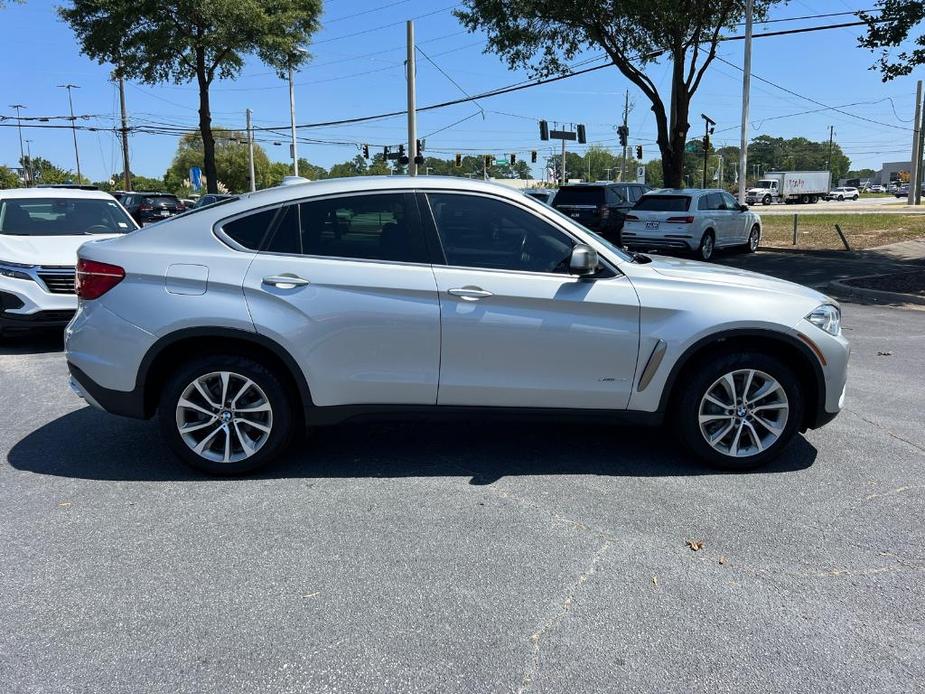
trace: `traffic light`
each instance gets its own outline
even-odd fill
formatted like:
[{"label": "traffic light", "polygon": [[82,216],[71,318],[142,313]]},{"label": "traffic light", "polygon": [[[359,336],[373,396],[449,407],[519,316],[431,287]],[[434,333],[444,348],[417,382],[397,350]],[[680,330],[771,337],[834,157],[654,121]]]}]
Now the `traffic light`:
[{"label": "traffic light", "polygon": [[510,157],[510,162],[511,166],[515,165],[516,161],[516,156],[515,154],[511,154]]},{"label": "traffic light", "polygon": [[531,163],[536,163],[537,161],[537,152],[535,151],[531,151]]},{"label": "traffic light", "polygon": [[383,147],[383,156],[385,160],[389,160],[390,149],[388,146],[384,146],[386,147]]},{"label": "traffic light", "polygon": [[577,140],[579,144],[586,144],[586,129],[584,124],[577,124]]},{"label": "traffic light", "polygon": [[548,124],[546,120],[540,120],[539,122],[540,138],[543,142],[549,140],[549,129]]},{"label": "traffic light", "polygon": [[410,160],[405,152],[405,148],[403,144],[399,144],[398,149],[399,156],[398,160],[401,165],[407,165]]},{"label": "traffic light", "polygon": [[643,149],[641,145],[637,145],[636,148],[636,157],[638,160],[642,160],[643,156]]},{"label": "traffic light", "polygon": [[490,168],[491,167],[493,163],[493,159],[492,155],[484,155],[484,164],[486,168]]},{"label": "traffic light", "polygon": [[620,125],[617,129],[619,138],[619,142],[621,146],[625,147],[627,144],[629,131],[628,127],[624,125]]},{"label": "traffic light", "polygon": [[462,156],[460,153],[456,153],[455,156],[455,167],[459,168],[460,167],[462,166]]},{"label": "traffic light", "polygon": [[369,146],[365,143],[362,147],[362,154],[364,158],[368,160],[369,158]]}]

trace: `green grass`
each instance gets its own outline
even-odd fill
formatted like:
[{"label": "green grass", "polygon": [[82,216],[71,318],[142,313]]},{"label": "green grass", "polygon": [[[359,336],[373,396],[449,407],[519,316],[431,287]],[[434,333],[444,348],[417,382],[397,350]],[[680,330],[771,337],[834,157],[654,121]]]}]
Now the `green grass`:
[{"label": "green grass", "polygon": [[[863,249],[911,239],[925,237],[925,215],[882,214],[873,213],[869,214],[799,214],[797,247],[819,249],[843,249],[834,225],[838,223],[853,249]],[[763,228],[762,245],[770,247],[792,247],[793,216],[766,216],[762,218]]]}]

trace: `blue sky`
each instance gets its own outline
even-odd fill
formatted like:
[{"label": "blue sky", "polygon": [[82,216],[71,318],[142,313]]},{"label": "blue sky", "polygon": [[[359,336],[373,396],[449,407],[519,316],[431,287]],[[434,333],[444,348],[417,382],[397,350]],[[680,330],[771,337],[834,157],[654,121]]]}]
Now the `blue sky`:
[{"label": "blue sky", "polygon": [[[450,11],[453,0],[326,0],[322,27],[310,48],[313,58],[296,76],[297,121],[309,123],[404,109],[404,20],[414,18],[420,48],[469,95],[526,79],[526,72],[509,70],[497,56],[483,53],[484,36],[466,33]],[[874,125],[833,111],[791,116],[820,107],[753,79],[751,101],[751,133],[825,140],[830,124],[853,166],[878,168],[882,161],[907,160],[911,146],[915,83],[925,72],[884,84],[870,67],[873,54],[856,46],[857,28],[755,40],[752,72],[831,107],[866,101],[876,102],[842,109],[878,122]],[[448,157],[459,150],[499,154],[539,149],[541,161],[551,147],[538,139],[536,120],[587,123],[589,141],[617,148],[615,126],[620,118],[626,88],[634,106],[629,119],[631,144],[643,143],[646,160],[657,155],[654,120],[646,99],[614,67],[480,102],[484,115],[472,102],[419,115],[418,133],[427,137],[428,154]],[[26,116],[66,115],[67,94],[55,86],[69,81],[82,87],[74,92],[75,113],[95,116],[84,124],[111,127],[118,114],[117,89],[109,80],[110,66],[101,66],[81,55],[69,28],[58,20],[50,0],[28,0],[0,11],[0,43],[6,50],[0,68],[1,114],[12,115],[9,104],[27,104]],[[217,82],[212,89],[213,122],[218,125],[243,128],[245,107],[254,109],[255,125],[288,127],[288,85],[255,59],[249,60],[238,81]],[[714,143],[738,145],[742,72],[718,61],[712,65],[691,106],[692,135],[701,133],[703,111],[718,122]],[[194,85],[149,85],[129,83],[126,96],[133,126],[156,122],[197,127],[197,93]],[[370,123],[301,131],[304,136],[331,142],[399,143],[407,137],[404,116]],[[83,173],[97,181],[122,168],[118,140],[108,132],[78,133]],[[159,178],[175,153],[176,137],[135,133],[130,140],[134,172]],[[23,129],[33,154],[74,169],[73,146],[69,130]],[[417,93],[419,106],[461,97],[460,89],[419,55]],[[773,10],[773,19],[872,8],[873,0],[794,0]],[[299,155],[326,167],[357,154],[354,144],[300,144]],[[0,164],[14,165],[20,154],[16,128],[0,128]],[[851,21],[851,16],[777,23],[755,31]],[[719,55],[735,65],[742,65],[742,42],[723,43]],[[288,160],[286,136],[270,136],[283,144],[263,143],[271,159]],[[662,90],[669,86],[667,65],[654,64],[649,73]]]}]

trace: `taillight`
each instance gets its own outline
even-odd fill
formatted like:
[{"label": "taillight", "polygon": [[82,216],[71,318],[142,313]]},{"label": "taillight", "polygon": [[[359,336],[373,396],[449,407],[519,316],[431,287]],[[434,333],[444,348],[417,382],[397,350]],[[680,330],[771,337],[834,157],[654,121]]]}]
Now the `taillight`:
[{"label": "taillight", "polygon": [[692,216],[678,216],[676,217],[669,217],[666,221],[666,223],[682,223],[686,224],[693,223],[695,218]]},{"label": "taillight", "polygon": [[103,295],[123,280],[125,276],[125,272],[123,268],[115,265],[79,258],[76,269],[76,278],[75,287],[77,296],[83,299],[95,299]]},{"label": "taillight", "polygon": [[637,221],[639,220],[638,216],[630,214],[626,214],[624,217],[624,220],[633,221]]},{"label": "taillight", "polygon": [[148,204],[141,204],[138,208],[140,212],[150,211],[154,210],[152,206]]}]

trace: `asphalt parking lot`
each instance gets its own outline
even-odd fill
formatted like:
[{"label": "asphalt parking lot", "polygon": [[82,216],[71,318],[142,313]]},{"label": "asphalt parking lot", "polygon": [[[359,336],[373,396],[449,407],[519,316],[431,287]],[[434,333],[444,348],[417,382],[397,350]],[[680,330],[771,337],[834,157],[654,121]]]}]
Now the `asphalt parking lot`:
[{"label": "asphalt parking lot", "polygon": [[921,691],[925,680],[925,312],[846,304],[845,325],[853,346],[847,410],[827,427],[797,439],[774,466],[751,474],[718,474],[687,460],[664,432],[574,424],[434,423],[348,424],[320,432],[258,478],[215,481],[186,470],[162,446],[154,423],[114,418],[88,408],[68,391],[58,335],[6,341],[0,352],[0,692],[602,692],[666,692]]}]

